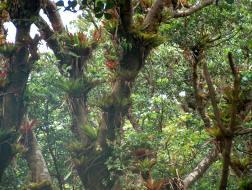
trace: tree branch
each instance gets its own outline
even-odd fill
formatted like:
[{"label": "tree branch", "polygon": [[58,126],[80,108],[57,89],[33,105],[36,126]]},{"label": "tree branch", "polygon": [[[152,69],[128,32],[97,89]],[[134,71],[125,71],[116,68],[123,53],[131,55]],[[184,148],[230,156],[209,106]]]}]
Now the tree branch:
[{"label": "tree branch", "polygon": [[55,3],[49,0],[46,0],[46,1],[45,5],[44,10],[50,21],[52,25],[54,31],[59,32],[59,33],[64,31],[64,27],[60,14],[58,12],[57,7]]},{"label": "tree branch", "polygon": [[222,153],[223,157],[223,163],[222,174],[221,178],[220,187],[219,189],[221,190],[225,190],[227,187],[229,172],[229,167],[231,162],[230,157],[231,150],[232,146],[232,138],[225,138],[224,141],[224,152]]},{"label": "tree branch", "polygon": [[234,60],[232,56],[231,52],[228,53],[229,64],[234,78],[233,91],[232,105],[231,110],[231,115],[230,128],[232,132],[236,126],[236,121],[237,107],[239,99],[240,87],[240,78],[238,70],[235,65]]},{"label": "tree branch", "polygon": [[244,135],[252,133],[252,128],[243,128],[240,130],[235,132],[235,135]]},{"label": "tree branch", "polygon": [[124,0],[120,1],[120,16],[123,28],[126,33],[129,33],[130,30],[132,25],[133,20],[133,16],[132,1],[130,0]]},{"label": "tree branch", "polygon": [[197,110],[199,113],[203,121],[206,128],[210,128],[211,124],[209,117],[206,114],[205,109],[203,103],[203,98],[200,96],[199,91],[198,77],[197,70],[198,66],[197,59],[194,58],[194,60],[192,64],[193,70],[192,74],[193,84],[195,98],[196,102]]},{"label": "tree branch", "polygon": [[193,14],[199,10],[201,10],[201,9],[214,3],[216,1],[214,0],[204,0],[200,2],[196,2],[196,4],[185,10],[177,10],[172,13],[173,14],[172,17],[173,18],[185,17]]},{"label": "tree branch", "polygon": [[54,51],[52,52],[58,53],[56,52],[61,52],[61,47],[55,35],[53,30],[50,27],[46,21],[41,17],[40,17],[36,20],[35,24],[39,29],[40,33],[42,37],[46,42],[49,48],[50,48]]},{"label": "tree branch", "polygon": [[145,19],[143,23],[143,26],[146,31],[153,32],[157,31],[158,28],[162,19],[162,15],[161,15],[164,8],[165,4],[164,0],[156,0],[152,6]]},{"label": "tree branch", "polygon": [[194,168],[192,172],[185,177],[183,181],[184,185],[184,188],[187,189],[204,174],[211,165],[216,161],[217,161],[218,157],[218,152],[216,148],[212,149],[207,156],[203,158],[201,162]]},{"label": "tree branch", "polygon": [[228,135],[229,133],[228,129],[224,127],[222,123],[221,118],[220,110],[219,110],[217,102],[215,89],[214,89],[212,81],[209,73],[208,68],[206,63],[203,63],[203,70],[206,82],[208,86],[209,93],[212,105],[215,118],[216,121],[219,128],[223,134],[224,135]]}]

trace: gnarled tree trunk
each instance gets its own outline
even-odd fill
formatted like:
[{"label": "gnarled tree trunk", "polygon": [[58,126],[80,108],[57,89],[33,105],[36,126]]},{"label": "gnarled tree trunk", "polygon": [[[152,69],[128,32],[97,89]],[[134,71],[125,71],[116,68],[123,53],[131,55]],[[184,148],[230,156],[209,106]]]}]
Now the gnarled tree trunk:
[{"label": "gnarled tree trunk", "polygon": [[[3,3],[6,3],[6,10],[1,10],[9,13],[10,19],[15,19],[14,24],[17,30],[16,37],[16,41],[14,44],[2,43],[0,45],[7,48],[1,48],[0,55],[1,66],[5,66],[7,68],[7,78],[5,82],[1,84],[0,90],[1,94],[0,100],[1,104],[0,123],[0,171],[0,180],[6,168],[9,164],[11,160],[16,153],[15,146],[18,135],[18,132],[24,112],[24,102],[23,97],[31,66],[38,58],[36,50],[37,50],[37,39],[32,40],[29,35],[31,23],[31,18],[38,15],[40,7],[40,0],[35,0],[32,4],[27,0],[22,1],[20,0],[14,1],[8,0]],[[2,33],[3,23],[1,20],[0,27]]]}]

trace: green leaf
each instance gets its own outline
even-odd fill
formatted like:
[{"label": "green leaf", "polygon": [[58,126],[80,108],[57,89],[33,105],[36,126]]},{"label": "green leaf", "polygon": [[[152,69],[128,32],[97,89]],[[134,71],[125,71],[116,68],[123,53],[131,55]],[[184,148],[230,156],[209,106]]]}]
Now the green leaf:
[{"label": "green leaf", "polygon": [[77,0],[72,0],[74,1],[68,1],[69,8],[70,7],[75,8],[77,4]]},{"label": "green leaf", "polygon": [[85,125],[83,126],[82,127],[82,128],[85,134],[92,140],[96,140],[97,138],[97,130],[94,128],[90,126],[86,125]]},{"label": "green leaf", "polygon": [[65,1],[61,0],[55,3],[57,4],[55,5],[60,6],[64,6],[64,2]]},{"label": "green leaf", "polygon": [[64,180],[66,180],[71,176],[72,172],[71,170],[64,178]]}]

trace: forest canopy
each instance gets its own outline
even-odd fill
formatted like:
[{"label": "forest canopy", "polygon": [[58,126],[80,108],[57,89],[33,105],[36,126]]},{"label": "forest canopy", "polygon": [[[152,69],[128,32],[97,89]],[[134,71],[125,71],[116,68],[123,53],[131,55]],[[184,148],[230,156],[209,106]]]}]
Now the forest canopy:
[{"label": "forest canopy", "polygon": [[[235,190],[252,190],[252,64],[251,60],[252,46],[252,0],[246,0],[67,0],[0,0],[0,190],[187,190],[224,189]],[[12,43],[8,40],[10,36],[15,38]],[[10,25],[16,30],[7,30]],[[66,25],[66,20],[72,21]]]}]

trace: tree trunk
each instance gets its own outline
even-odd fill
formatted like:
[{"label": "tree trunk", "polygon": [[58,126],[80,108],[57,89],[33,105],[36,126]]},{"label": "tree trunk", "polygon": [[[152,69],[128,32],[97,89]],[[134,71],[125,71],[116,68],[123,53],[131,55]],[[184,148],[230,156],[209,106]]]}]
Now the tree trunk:
[{"label": "tree trunk", "polygon": [[[24,113],[23,96],[28,78],[30,70],[29,55],[28,49],[23,45],[19,45],[13,55],[13,56],[6,58],[8,60],[8,64],[11,69],[8,74],[8,79],[11,82],[1,89],[2,96],[1,97],[1,114],[0,129],[2,133],[0,140],[0,155],[5,155],[0,157],[0,179],[5,169],[9,164],[11,160],[15,154],[15,148],[12,147],[16,142],[18,135],[18,129],[21,124],[21,121]],[[17,42],[21,40],[22,38],[26,38],[30,28],[17,28]]]},{"label": "tree trunk", "polygon": [[25,158],[27,162],[30,169],[32,178],[31,180],[32,184],[29,187],[31,190],[36,188],[38,190],[42,190],[46,189],[51,190],[52,188],[52,181],[45,161],[35,135],[33,131],[27,131],[27,133],[23,135],[23,143],[26,147],[28,149],[26,153],[25,154]]},{"label": "tree trunk", "polygon": [[[1,105],[0,122],[0,180],[6,168],[9,164],[11,160],[16,153],[15,145],[18,135],[18,130],[21,124],[22,119],[24,112],[24,103],[23,96],[30,71],[31,66],[38,58],[36,53],[37,47],[37,43],[30,38],[29,34],[32,17],[37,16],[39,12],[40,6],[40,0],[34,0],[32,4],[27,0],[22,1],[18,0],[16,1],[7,1],[7,6],[5,11],[9,12],[10,19],[13,19],[13,22],[16,27],[17,31],[16,36],[16,44],[10,44],[4,43],[0,46],[7,46],[10,48],[7,50],[2,50],[0,53],[0,60],[1,62],[5,61],[7,63],[0,63],[6,65],[8,69],[7,77],[8,79],[5,84],[1,84],[0,91],[1,95],[0,100]],[[2,22],[0,22],[1,26],[0,27],[2,33]]]}]

